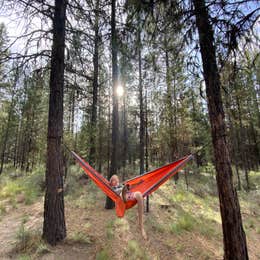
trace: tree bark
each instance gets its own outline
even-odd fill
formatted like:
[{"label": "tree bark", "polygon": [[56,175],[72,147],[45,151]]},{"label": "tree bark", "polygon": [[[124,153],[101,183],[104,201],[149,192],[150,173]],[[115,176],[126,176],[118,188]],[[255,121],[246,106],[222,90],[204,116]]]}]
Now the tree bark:
[{"label": "tree bark", "polygon": [[[148,93],[147,88],[146,86],[145,97],[145,171],[148,172],[149,168],[149,161],[148,144],[149,135],[148,132]],[[150,208],[149,201],[149,194],[146,198],[146,212],[149,212]]]},{"label": "tree bark", "polygon": [[141,43],[141,33],[139,29],[138,34],[138,61],[139,81],[139,113],[140,121],[139,138],[139,142],[140,148],[139,146],[140,165],[140,174],[143,174],[144,172],[144,144],[145,134],[144,123],[145,125],[144,118],[144,112],[143,95],[143,91],[142,72],[142,62]]},{"label": "tree bark", "polygon": [[63,101],[64,79],[64,59],[65,37],[66,0],[55,0],[55,10],[53,24],[53,39],[51,64],[50,85],[49,108],[48,126],[47,149],[46,176],[46,189],[44,207],[43,237],[50,245],[55,245],[66,237],[66,229],[64,211],[64,200],[63,181],[64,173],[62,149],[63,125]]},{"label": "tree bark", "polygon": [[13,166],[16,167],[17,159],[18,142],[19,140],[19,122],[16,127],[15,136],[15,140],[14,155],[13,162]]},{"label": "tree bark", "polygon": [[[117,154],[118,146],[117,148],[118,140],[118,128],[119,124],[118,109],[118,99],[116,93],[116,89],[118,85],[118,71],[117,50],[117,46],[116,23],[116,0],[112,0],[111,5],[111,35],[112,57],[112,79],[113,89],[112,98],[113,102],[112,121],[112,146],[111,159],[111,163],[109,171],[108,178],[109,180],[112,175],[117,173]],[[110,209],[114,207],[114,204],[112,200],[108,197],[107,196],[105,208]]]},{"label": "tree bark", "polygon": [[248,259],[248,254],[245,234],[243,229],[239,203],[236,191],[233,186],[232,179],[232,172],[226,138],[226,130],[223,107],[220,89],[221,85],[216,59],[216,53],[214,43],[213,29],[209,21],[208,11],[205,4],[205,0],[193,0],[195,8],[196,23],[199,33],[200,48],[203,64],[203,68],[206,87],[209,114],[211,126],[212,141],[213,143],[215,160],[217,176],[216,175],[220,204],[220,209],[222,221],[224,248],[224,259]]},{"label": "tree bark", "polygon": [[[165,55],[166,75],[166,79],[167,91],[166,102],[167,120],[169,132],[169,139],[168,143],[170,154],[167,159],[171,161],[173,161],[177,159],[177,141],[175,131],[176,133],[177,121],[177,116],[176,118],[177,110],[176,106],[177,107],[176,103],[177,103],[176,93],[175,82],[173,87],[173,91],[174,107],[172,104],[172,96],[171,81],[171,77],[169,59],[169,53],[168,48],[169,48],[167,39],[165,34],[164,44],[165,50]],[[178,173],[176,173],[173,178],[174,178],[176,185],[179,178],[179,177]]]},{"label": "tree bark", "polygon": [[125,170],[127,158],[128,152],[128,134],[127,121],[127,117],[126,100],[126,95],[124,95],[123,106],[123,160],[122,164],[124,169],[122,179],[125,180]]},{"label": "tree bark", "polygon": [[95,166],[96,156],[96,150],[95,141],[96,137],[95,132],[96,134],[97,115],[97,111],[98,91],[98,83],[99,63],[99,0],[96,1],[95,12],[95,32],[94,49],[93,62],[94,68],[93,81],[93,85],[92,106],[91,121],[90,144],[89,159],[89,163]]},{"label": "tree bark", "polygon": [[77,76],[75,75],[74,81],[74,85],[72,87],[72,91],[71,95],[73,95],[69,98],[71,98],[71,116],[70,127],[70,131],[69,131],[73,137],[74,133],[75,117],[75,103],[76,95],[75,97],[76,93],[75,94],[76,90],[76,86],[77,88],[76,82]]}]

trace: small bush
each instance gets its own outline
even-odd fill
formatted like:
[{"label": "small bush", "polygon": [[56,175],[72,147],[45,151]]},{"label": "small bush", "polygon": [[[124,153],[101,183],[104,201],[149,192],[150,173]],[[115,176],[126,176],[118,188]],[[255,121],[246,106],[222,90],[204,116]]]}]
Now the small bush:
[{"label": "small bush", "polygon": [[80,231],[75,233],[72,236],[72,240],[75,242],[85,244],[90,244],[92,243],[91,239],[88,235],[83,232]]},{"label": "small bush", "polygon": [[179,234],[183,232],[184,231],[190,231],[194,230],[194,228],[196,224],[196,219],[191,216],[187,214],[185,214],[179,217],[178,218],[176,223],[172,224],[170,228],[171,232],[176,233],[174,234]]},{"label": "small bush", "polygon": [[162,224],[157,222],[155,217],[153,216],[149,217],[151,216],[149,216],[146,221],[147,224],[145,224],[151,226],[153,230],[160,233],[164,233],[166,231],[166,227]]},{"label": "small bush", "polygon": [[45,243],[40,243],[37,248],[36,250],[36,254],[37,256],[41,256],[46,254],[50,252],[49,248],[48,247]]},{"label": "small bush", "polygon": [[31,247],[32,243],[32,234],[25,228],[24,223],[22,223],[16,235],[17,242],[16,247],[17,251],[24,253],[25,252]]},{"label": "small bush", "polygon": [[18,256],[18,258],[16,259],[21,260],[31,260],[31,257],[27,255],[23,255],[25,254]]},{"label": "small bush", "polygon": [[207,220],[204,223],[200,221],[201,222],[197,223],[196,228],[199,232],[199,233],[208,238],[216,237],[218,234],[216,230],[216,229],[213,228],[209,222],[211,221]]},{"label": "small bush", "polygon": [[127,259],[136,260],[136,259],[143,260],[149,259],[142,248],[141,247],[138,243],[138,242],[134,240],[130,240],[128,243],[127,247],[125,251],[125,257],[126,255]]},{"label": "small bush", "polygon": [[260,184],[259,186],[260,180],[260,171],[256,172],[257,171],[251,171],[249,172],[250,184],[250,189],[253,190],[259,190],[260,188]]},{"label": "small bush", "polygon": [[81,185],[79,180],[81,169],[76,165],[72,165],[68,170],[67,177],[65,183],[66,183],[65,196],[68,196],[74,199],[79,197],[83,187],[83,185]]},{"label": "small bush", "polygon": [[5,198],[11,198],[15,196],[23,191],[23,187],[20,185],[22,184],[16,181],[9,181],[2,189],[2,191],[0,193],[0,197]]},{"label": "small bush", "polygon": [[18,231],[17,230],[16,239],[17,241],[14,249],[15,253],[23,254],[27,255],[36,254],[44,254],[48,252],[49,252],[48,248],[42,239],[40,233],[34,231],[32,232],[25,228],[24,223],[25,222],[23,222],[20,227]]},{"label": "small bush", "polygon": [[0,197],[5,199],[9,199],[9,202],[15,207],[16,207],[16,203],[24,203],[28,205],[33,203],[41,193],[44,180],[44,170],[41,166],[34,171],[33,172],[26,175],[21,174],[21,173],[14,178],[9,176],[8,176],[3,180],[1,182]]},{"label": "small bush", "polygon": [[187,192],[179,191],[175,194],[175,195],[171,197],[171,200],[174,202],[182,202],[186,200],[187,200],[186,193]]},{"label": "small bush", "polygon": [[249,218],[249,219],[246,220],[245,225],[244,225],[246,229],[254,229],[255,227],[255,225],[254,220]]},{"label": "small bush", "polygon": [[260,234],[260,226],[257,226],[256,229],[256,233],[259,234]]},{"label": "small bush", "polygon": [[35,187],[38,192],[40,192],[44,191],[45,187],[45,167],[43,166],[38,166],[28,177],[28,179],[27,184]]},{"label": "small bush", "polygon": [[180,253],[184,252],[185,251],[185,247],[184,244],[180,243],[179,242],[176,246],[176,251]]},{"label": "small bush", "polygon": [[6,209],[4,205],[1,203],[0,204],[0,215],[4,214],[5,212],[6,214]]},{"label": "small bush", "polygon": [[97,253],[96,258],[96,260],[107,260],[111,259],[109,256],[108,251],[105,249],[101,250],[101,251]]},{"label": "small bush", "polygon": [[128,223],[125,218],[116,218],[114,222],[114,224],[115,228],[119,230],[124,233],[125,232],[129,231],[130,228]]},{"label": "small bush", "polygon": [[114,222],[115,221],[111,220],[107,222],[106,229],[106,235],[108,239],[113,239],[114,237]]}]

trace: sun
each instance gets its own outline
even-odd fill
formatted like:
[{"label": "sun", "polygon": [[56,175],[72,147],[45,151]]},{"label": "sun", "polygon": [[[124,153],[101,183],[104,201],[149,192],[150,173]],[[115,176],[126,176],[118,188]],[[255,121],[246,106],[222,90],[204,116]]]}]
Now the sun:
[{"label": "sun", "polygon": [[122,86],[120,85],[118,85],[116,89],[116,93],[118,97],[122,97],[124,93],[124,90]]}]

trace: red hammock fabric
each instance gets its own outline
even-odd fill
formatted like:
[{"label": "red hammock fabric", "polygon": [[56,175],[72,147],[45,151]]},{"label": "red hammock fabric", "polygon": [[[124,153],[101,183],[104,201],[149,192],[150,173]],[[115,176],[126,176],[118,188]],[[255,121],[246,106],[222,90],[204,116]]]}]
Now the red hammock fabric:
[{"label": "red hammock fabric", "polygon": [[[144,197],[150,194],[156,190],[164,183],[184,167],[186,163],[192,159],[192,155],[188,155],[179,160],[144,174],[131,179],[124,182],[124,184],[130,185],[130,192],[140,191]],[[78,162],[85,172],[107,196],[111,198],[115,202],[116,208],[116,213],[118,217],[123,217],[126,209],[133,207],[137,202],[136,200],[124,202],[120,195],[115,192],[110,185],[109,181],[105,178],[93,168],[78,155],[72,151],[71,153]]]}]

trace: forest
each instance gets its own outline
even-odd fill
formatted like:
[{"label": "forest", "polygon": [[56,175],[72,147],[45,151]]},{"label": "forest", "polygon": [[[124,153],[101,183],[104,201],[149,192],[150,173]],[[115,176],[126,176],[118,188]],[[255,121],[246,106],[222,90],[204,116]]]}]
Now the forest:
[{"label": "forest", "polygon": [[[259,107],[260,85],[260,36],[259,1],[156,0],[0,0],[0,259],[127,259],[260,259],[260,112]],[[148,236],[146,240],[139,234],[135,209],[130,209],[122,219],[116,217],[113,199],[106,197],[81,168],[71,151],[75,152],[108,181],[115,173],[122,182],[190,155],[194,158],[155,192],[144,197],[144,228]]]}]

